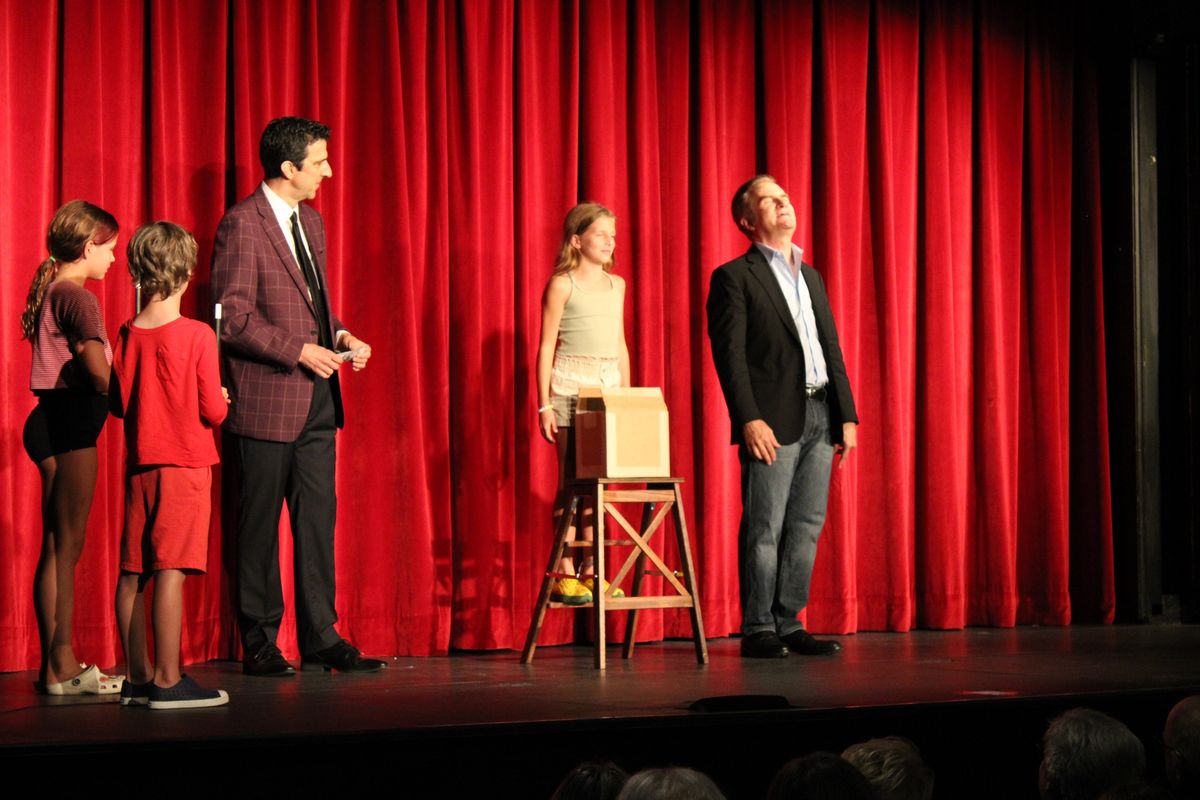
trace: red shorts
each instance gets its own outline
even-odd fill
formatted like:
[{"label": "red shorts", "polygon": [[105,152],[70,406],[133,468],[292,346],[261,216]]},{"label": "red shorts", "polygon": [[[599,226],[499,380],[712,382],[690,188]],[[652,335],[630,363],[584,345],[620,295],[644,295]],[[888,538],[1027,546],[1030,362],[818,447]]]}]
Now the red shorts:
[{"label": "red shorts", "polygon": [[161,467],[127,474],[125,522],[121,545],[120,570],[131,573],[175,569],[203,573],[207,567],[211,502],[211,468]]}]

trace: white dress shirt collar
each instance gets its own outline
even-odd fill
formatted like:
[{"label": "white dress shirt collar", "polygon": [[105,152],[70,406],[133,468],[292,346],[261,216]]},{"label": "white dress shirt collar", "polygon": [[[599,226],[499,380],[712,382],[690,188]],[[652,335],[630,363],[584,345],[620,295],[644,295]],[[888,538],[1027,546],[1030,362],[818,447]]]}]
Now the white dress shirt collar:
[{"label": "white dress shirt collar", "polygon": [[[292,206],[269,187],[264,181],[261,186],[263,192],[292,251],[294,258],[296,254],[296,245],[293,241],[291,222],[292,215],[298,211],[299,205]],[[301,225],[300,227],[306,253],[312,254],[312,249],[307,239],[307,234]]]}]

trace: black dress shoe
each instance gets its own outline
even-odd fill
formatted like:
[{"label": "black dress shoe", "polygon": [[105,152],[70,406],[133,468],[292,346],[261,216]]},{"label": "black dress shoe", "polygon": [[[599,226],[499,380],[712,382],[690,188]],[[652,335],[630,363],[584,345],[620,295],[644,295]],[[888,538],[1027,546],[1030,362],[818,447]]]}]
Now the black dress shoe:
[{"label": "black dress shoe", "polygon": [[767,630],[748,634],[742,638],[740,648],[742,657],[749,658],[784,658],[789,655],[788,648],[775,632]]},{"label": "black dress shoe", "polygon": [[305,657],[302,663],[302,670],[336,670],[346,672],[373,672],[383,669],[386,665],[384,661],[377,659],[363,657],[357,648],[344,639],[330,647]]},{"label": "black dress shoe", "polygon": [[285,677],[294,676],[296,672],[295,668],[283,657],[280,651],[274,643],[265,643],[252,655],[247,654],[243,661],[243,672],[247,675],[265,677]]},{"label": "black dress shoe", "polygon": [[785,646],[794,653],[802,655],[831,655],[841,650],[841,646],[837,641],[817,639],[803,629],[799,629],[791,633],[780,637]]}]

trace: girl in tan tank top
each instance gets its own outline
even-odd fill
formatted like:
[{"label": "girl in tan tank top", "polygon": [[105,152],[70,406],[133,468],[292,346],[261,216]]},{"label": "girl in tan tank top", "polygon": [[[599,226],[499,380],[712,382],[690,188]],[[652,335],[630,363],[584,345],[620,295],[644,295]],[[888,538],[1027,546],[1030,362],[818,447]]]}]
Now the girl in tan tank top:
[{"label": "girl in tan tank top", "polygon": [[[559,259],[543,293],[541,334],[536,365],[539,427],[544,438],[557,446],[559,469],[558,491],[554,513],[555,530],[564,510],[565,487],[574,476],[573,419],[579,386],[629,386],[629,353],[624,334],[623,317],[625,281],[613,274],[615,241],[615,216],[606,207],[591,202],[578,205],[567,214]],[[561,560],[551,600],[576,605],[592,602],[593,571],[589,558],[577,570],[570,556]],[[583,540],[590,542],[593,536],[590,510],[584,510]],[[573,529],[567,538],[575,539]]]}]

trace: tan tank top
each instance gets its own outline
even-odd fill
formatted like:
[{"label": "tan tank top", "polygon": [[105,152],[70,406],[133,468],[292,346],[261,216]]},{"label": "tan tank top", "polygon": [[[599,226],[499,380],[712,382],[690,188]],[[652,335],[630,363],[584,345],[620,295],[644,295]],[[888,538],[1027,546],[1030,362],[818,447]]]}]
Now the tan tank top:
[{"label": "tan tank top", "polygon": [[572,273],[567,273],[572,285],[572,291],[565,305],[559,327],[557,352],[569,356],[618,357],[622,318],[623,296],[610,276],[606,275],[610,287],[604,291],[587,291],[576,285]]}]

